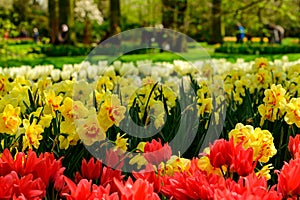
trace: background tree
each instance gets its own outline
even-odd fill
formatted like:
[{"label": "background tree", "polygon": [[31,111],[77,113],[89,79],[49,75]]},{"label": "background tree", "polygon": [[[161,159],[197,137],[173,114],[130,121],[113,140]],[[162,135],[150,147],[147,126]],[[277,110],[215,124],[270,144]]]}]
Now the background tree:
[{"label": "background tree", "polygon": [[221,10],[222,12],[222,0],[212,0],[212,19],[211,34],[210,43],[223,43],[222,25],[222,15]]},{"label": "background tree", "polygon": [[120,27],[121,26],[120,21],[121,23],[121,15],[120,4],[120,0],[110,0],[110,19],[109,17],[110,23],[110,30],[111,30],[110,32],[112,36],[115,32],[116,27]]},{"label": "background tree", "polygon": [[93,1],[87,0],[77,0],[76,2],[75,13],[76,19],[84,23],[84,28],[83,33],[84,31],[83,38],[83,43],[85,44],[89,44],[92,37],[91,32],[91,26],[93,21],[94,21],[100,25],[103,21],[102,15],[97,6]]},{"label": "background tree", "polygon": [[48,0],[48,4],[49,20],[49,24],[50,40],[52,44],[55,44],[57,42],[57,38],[59,31],[59,13],[58,0]]}]

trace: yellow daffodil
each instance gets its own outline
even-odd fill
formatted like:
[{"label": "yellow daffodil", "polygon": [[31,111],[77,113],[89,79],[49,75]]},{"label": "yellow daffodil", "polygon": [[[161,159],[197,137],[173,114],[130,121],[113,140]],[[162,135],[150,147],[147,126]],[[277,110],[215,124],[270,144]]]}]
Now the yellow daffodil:
[{"label": "yellow daffodil", "polygon": [[9,78],[8,76],[1,74],[0,75],[0,97],[5,95],[9,90],[10,92],[11,87],[12,87],[8,80]]},{"label": "yellow daffodil", "polygon": [[300,128],[300,98],[292,98],[288,104],[287,103],[286,110],[287,112],[284,118],[288,125],[289,124],[296,124],[296,126]]},{"label": "yellow daffodil", "polygon": [[119,132],[117,135],[117,137],[115,141],[115,146],[114,150],[118,150],[122,152],[120,153],[124,153],[127,149],[127,144],[128,138],[122,138],[126,135],[124,133],[121,137]]},{"label": "yellow daffodil", "polygon": [[130,159],[129,164],[132,165],[137,164],[137,169],[141,169],[142,166],[146,166],[148,162],[147,161],[143,155],[139,154],[136,155],[132,158]]},{"label": "yellow daffodil", "polygon": [[46,114],[51,114],[55,115],[55,111],[59,110],[61,102],[62,102],[63,98],[64,97],[58,96],[56,96],[54,90],[50,89],[49,90],[45,90],[44,92],[46,104],[45,106],[45,110]]},{"label": "yellow daffodil", "polygon": [[264,93],[265,97],[263,98],[264,104],[261,104],[258,108],[258,110],[261,116],[262,116],[260,125],[263,125],[264,120],[266,119],[272,122],[273,122],[277,119],[283,116],[285,110],[286,102],[287,104],[286,94],[286,90],[280,85],[281,84],[277,85],[272,84],[271,88],[266,90],[265,91]]},{"label": "yellow daffodil", "polygon": [[258,71],[260,69],[264,69],[269,70],[270,64],[268,60],[269,59],[263,58],[256,58],[254,63],[253,66],[253,70]]},{"label": "yellow daffodil", "polygon": [[96,85],[97,89],[100,93],[106,93],[104,92],[109,91],[113,90],[114,86],[113,82],[112,82],[108,76],[101,76],[97,81]]},{"label": "yellow daffodil", "polygon": [[212,98],[207,98],[201,99],[199,98],[197,102],[198,102],[198,114],[199,116],[203,116],[206,113],[211,113],[212,111]]},{"label": "yellow daffodil", "polygon": [[252,147],[254,151],[253,160],[257,160],[257,157],[260,162],[268,162],[270,158],[274,156],[277,152],[277,151],[273,142],[273,137],[271,133],[267,130],[262,130],[259,128],[255,128],[255,129],[250,125],[244,125],[240,123],[238,123],[235,128],[229,132],[229,138],[233,137],[235,145],[236,144],[242,142],[244,148],[247,149],[251,147]]},{"label": "yellow daffodil", "polygon": [[38,107],[36,111],[31,113],[33,116],[39,119],[38,124],[42,126],[44,128],[46,128],[50,126],[53,116],[49,114],[44,114],[43,111],[43,107]]},{"label": "yellow daffodil", "polygon": [[81,101],[74,101],[71,99],[72,98],[66,97],[63,102],[59,109],[66,121],[72,121],[78,119],[87,117],[89,111],[88,110],[83,104]]},{"label": "yellow daffodil", "polygon": [[150,109],[150,118],[154,119],[154,125],[156,129],[158,129],[164,125],[164,122],[165,112],[163,103],[160,101],[154,101],[151,106]]},{"label": "yellow daffodil", "polygon": [[266,164],[268,165],[264,165],[257,173],[256,171],[256,176],[259,178],[264,177],[267,179],[265,180],[269,180],[271,179],[270,170],[274,168],[272,165],[273,164]]},{"label": "yellow daffodil", "polygon": [[104,102],[102,103],[97,117],[100,125],[102,127],[105,132],[106,132],[114,123],[117,127],[121,121],[122,120],[123,120],[126,109],[125,107],[120,104],[120,101],[117,95],[107,94],[104,98]]},{"label": "yellow daffodil", "polygon": [[176,172],[184,172],[188,171],[190,167],[190,162],[192,162],[188,159],[179,157],[175,155],[174,155],[165,163],[167,164],[161,163],[160,166],[161,170],[162,168],[162,173],[169,175],[173,175]]},{"label": "yellow daffodil", "polygon": [[77,126],[76,129],[80,138],[83,142],[83,143],[87,145],[91,145],[98,141],[102,141],[105,140],[106,136],[105,132],[101,127],[97,119],[96,113],[91,112],[88,117],[89,118],[83,119],[81,119],[77,120],[76,125]]},{"label": "yellow daffodil", "polygon": [[[203,157],[199,158],[198,163],[198,167],[202,170],[208,172],[210,174],[216,174],[220,176],[222,176],[222,172],[221,172],[220,168],[216,168],[212,166],[208,157],[209,156],[201,156]],[[223,172],[226,172],[227,169],[226,166],[222,166]]]},{"label": "yellow daffodil", "polygon": [[60,125],[60,132],[63,134],[59,135],[59,147],[62,149],[68,149],[69,147],[69,145],[76,145],[80,138],[76,131],[76,127],[74,123],[75,122],[63,121]]},{"label": "yellow daffodil", "polygon": [[3,133],[11,134],[15,134],[21,123],[22,122],[19,116],[20,112],[20,107],[18,107],[14,108],[11,104],[9,104],[5,106],[4,110],[0,115],[0,132]]},{"label": "yellow daffodil", "polygon": [[43,136],[40,134],[44,132],[44,130],[42,126],[36,123],[36,119],[35,118],[31,124],[30,124],[29,120],[25,119],[24,118],[23,123],[25,130],[25,134],[23,137],[23,151],[27,148],[32,149],[33,147],[37,150],[40,144],[40,142],[39,141],[43,139]]}]

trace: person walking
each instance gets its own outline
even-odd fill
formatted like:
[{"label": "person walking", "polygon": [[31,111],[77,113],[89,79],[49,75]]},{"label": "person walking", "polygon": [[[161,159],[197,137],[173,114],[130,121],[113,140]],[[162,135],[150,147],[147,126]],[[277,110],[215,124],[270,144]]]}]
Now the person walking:
[{"label": "person walking", "polygon": [[239,22],[236,24],[237,28],[236,40],[237,38],[236,43],[243,43],[243,42],[245,35],[245,30],[243,26],[242,26],[240,22]]},{"label": "person walking", "polygon": [[275,31],[277,31],[276,37],[275,40],[276,43],[281,44],[284,37],[284,33],[285,31],[283,27],[279,25],[275,25]]}]

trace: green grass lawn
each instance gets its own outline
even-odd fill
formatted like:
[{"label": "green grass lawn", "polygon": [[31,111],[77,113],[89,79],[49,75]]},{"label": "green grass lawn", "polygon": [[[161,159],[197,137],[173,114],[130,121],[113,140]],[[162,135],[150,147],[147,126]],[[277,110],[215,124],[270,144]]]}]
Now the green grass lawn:
[{"label": "green grass lawn", "polygon": [[[111,57],[103,55],[98,55],[92,59],[95,61],[102,60],[107,60],[112,61],[116,59],[120,60],[123,62],[134,62],[138,60],[151,60],[154,62],[160,62],[162,61],[171,62],[176,59],[181,59],[185,60],[194,61],[199,60],[205,58],[205,59],[214,58],[219,59],[224,58],[231,62],[236,62],[237,58],[242,58],[246,61],[251,61],[258,57],[265,57],[270,60],[281,59],[283,55],[287,55],[290,61],[292,61],[300,59],[300,53],[288,54],[279,54],[257,55],[232,54],[220,53],[214,53],[215,46],[204,43],[199,43],[202,48],[198,49],[191,47],[188,50],[188,52],[182,53],[175,53],[167,52],[159,53],[158,51],[150,53],[144,54],[131,54],[119,56],[115,56]],[[0,55],[0,67],[10,67],[15,66],[28,65],[32,66],[41,65],[52,64],[57,68],[61,68],[65,64],[72,64],[79,63],[87,59],[87,55],[85,56],[73,56],[51,57],[47,57],[41,54],[31,51],[37,48],[36,44],[7,44],[6,49],[2,48]],[[285,44],[293,40],[286,38]]]},{"label": "green grass lawn", "polygon": [[[14,66],[29,65],[31,66],[53,64],[56,68],[61,68],[65,64],[71,64],[80,63],[85,60],[86,60],[87,56],[72,56],[70,57],[48,57],[32,58],[28,58],[5,60],[0,60],[0,66],[5,67],[12,67]],[[195,54],[190,54],[186,53],[186,54],[183,58],[173,53],[164,52],[162,53],[141,54],[129,55],[123,55],[117,59],[123,62],[134,62],[138,60],[151,60],[154,62],[161,62],[163,61],[168,62],[172,62],[173,60],[180,59],[192,61],[200,60],[204,56],[200,56]],[[236,62],[237,58],[242,58],[246,61],[251,61],[258,57],[264,57],[270,60],[281,59],[284,55],[288,56],[289,60],[292,61],[300,59],[300,53],[295,54],[291,54],[259,55],[251,55],[235,54],[215,53],[210,54],[210,58],[214,58],[219,59],[224,58],[231,62]],[[100,56],[99,60],[106,60],[109,58],[106,56]]]}]

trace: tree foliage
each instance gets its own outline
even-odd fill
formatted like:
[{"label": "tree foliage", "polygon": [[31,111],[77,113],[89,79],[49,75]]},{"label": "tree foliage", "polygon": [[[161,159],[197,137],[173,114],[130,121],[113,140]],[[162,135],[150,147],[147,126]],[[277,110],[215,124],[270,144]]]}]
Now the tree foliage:
[{"label": "tree foliage", "polygon": [[[222,42],[222,37],[227,36],[234,36],[236,22],[240,22],[251,35],[260,37],[266,33],[266,26],[269,22],[281,25],[285,30],[285,35],[292,37],[299,37],[300,33],[300,0],[203,0],[199,1],[189,0],[85,0],[88,2],[94,2],[96,5],[95,11],[100,10],[104,21],[101,25],[94,23],[90,24],[91,39],[95,39],[99,40],[105,32],[112,32],[113,24],[117,24],[123,30],[145,26],[156,26],[163,24],[166,28],[170,28],[187,34],[194,39],[201,41]],[[15,36],[25,27],[31,35],[32,27],[38,27],[41,35],[48,37],[53,41],[60,25],[65,22],[69,25],[71,33],[77,35],[80,41],[85,37],[82,33],[86,23],[82,18],[76,18],[74,14],[75,4],[84,0],[8,0],[4,1],[0,1],[0,28],[3,33],[3,29],[9,29],[11,36]],[[102,16],[97,13],[90,15],[97,18]],[[88,6],[81,5],[81,9],[86,9]]]}]

